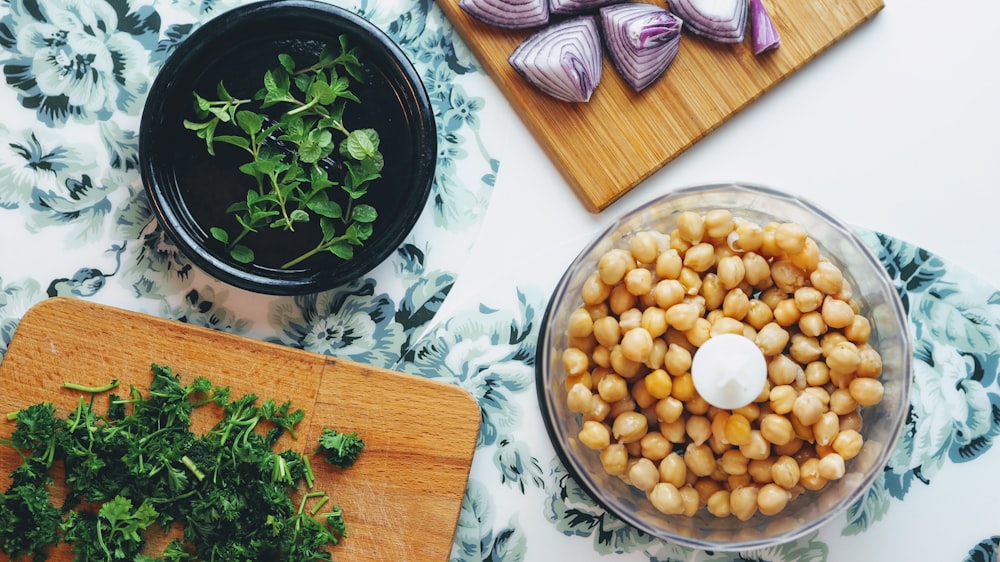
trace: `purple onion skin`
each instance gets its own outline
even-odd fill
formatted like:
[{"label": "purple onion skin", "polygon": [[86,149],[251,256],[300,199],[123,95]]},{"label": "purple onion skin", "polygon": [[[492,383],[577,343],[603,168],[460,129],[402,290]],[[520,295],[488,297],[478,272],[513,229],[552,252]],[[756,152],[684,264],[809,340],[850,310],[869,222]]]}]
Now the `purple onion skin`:
[{"label": "purple onion skin", "polygon": [[472,17],[486,24],[507,29],[521,29],[540,26],[548,24],[550,12],[548,0],[459,0],[459,7]]},{"label": "purple onion skin", "polygon": [[650,4],[640,3],[620,3],[602,8],[600,13],[606,46],[615,68],[634,91],[639,92],[661,77],[677,55],[680,46],[682,21],[664,8]]},{"label": "purple onion skin", "polygon": [[752,47],[754,54],[757,55],[780,46],[780,38],[776,28],[766,8],[763,4],[762,0],[750,0],[749,5]]},{"label": "purple onion skin", "polygon": [[622,0],[549,0],[550,14],[565,15],[579,14],[598,9],[602,7],[624,1]]},{"label": "purple onion skin", "polygon": [[[671,11],[683,20],[688,31],[703,38],[720,43],[731,44],[742,43],[745,37],[748,18],[748,0],[671,0],[670,5]],[[722,18],[713,17],[705,8],[707,4],[724,4],[726,17]]]},{"label": "purple onion skin", "polygon": [[545,27],[529,37],[516,47],[508,59],[509,64],[528,82],[547,95],[564,101],[586,103],[601,80],[603,57],[597,23],[593,16],[581,16]]}]

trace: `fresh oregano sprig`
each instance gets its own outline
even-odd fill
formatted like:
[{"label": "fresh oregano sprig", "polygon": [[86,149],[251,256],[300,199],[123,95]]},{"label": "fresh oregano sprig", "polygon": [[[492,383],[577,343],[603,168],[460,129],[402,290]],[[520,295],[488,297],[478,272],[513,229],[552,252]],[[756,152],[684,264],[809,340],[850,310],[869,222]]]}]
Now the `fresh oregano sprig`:
[{"label": "fresh oregano sprig", "polygon": [[[253,263],[254,251],[243,241],[250,235],[266,229],[294,232],[297,224],[318,220],[322,235],[318,243],[311,249],[283,264],[281,268],[289,268],[319,253],[328,251],[345,260],[353,258],[355,248],[371,237],[377,214],[376,208],[358,201],[367,193],[372,182],[380,177],[384,161],[379,149],[379,134],[373,129],[347,129],[343,117],[348,102],[361,103],[350,87],[366,79],[356,49],[348,47],[346,36],[340,36],[338,50],[326,45],[315,64],[299,68],[291,55],[278,54],[278,66],[265,72],[262,87],[250,100],[233,97],[220,82],[217,88],[217,100],[209,100],[194,92],[194,108],[199,121],[185,120],[183,125],[205,141],[209,154],[215,155],[214,142],[222,142],[246,151],[250,159],[238,169],[255,179],[256,187],[248,190],[244,199],[233,203],[226,209],[240,225],[240,231],[232,233],[219,226],[210,227],[211,235],[226,246],[232,258],[242,263]],[[330,195],[331,187],[338,187],[347,195],[339,202]]]}]

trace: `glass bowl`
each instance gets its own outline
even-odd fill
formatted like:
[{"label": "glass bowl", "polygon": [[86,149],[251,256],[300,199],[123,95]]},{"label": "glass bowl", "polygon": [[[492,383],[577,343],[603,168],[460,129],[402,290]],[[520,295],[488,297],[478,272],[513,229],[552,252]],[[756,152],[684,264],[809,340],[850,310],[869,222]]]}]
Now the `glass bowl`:
[{"label": "glass bowl", "polygon": [[[187,37],[169,57],[152,85],[142,114],[139,136],[140,173],[156,219],[187,258],[218,279],[255,292],[286,295],[317,292],[354,280],[370,271],[396,250],[421,215],[430,192],[437,159],[437,133],[433,110],[421,78],[403,51],[380,29],[354,12],[316,0],[268,0],[236,7],[206,22]],[[278,66],[278,54],[290,54],[299,66],[315,61],[325,45],[336,47],[341,36],[346,37],[348,48],[358,48],[366,82],[350,86],[361,102],[348,104],[343,117],[348,129],[375,128],[386,165],[359,202],[371,205],[377,212],[372,234],[348,261],[326,251],[294,266],[282,268],[286,262],[315,246],[322,234],[316,217],[299,225],[290,240],[265,233],[257,236],[254,251],[257,258],[250,266],[232,259],[224,245],[213,237],[210,229],[217,226],[238,233],[240,226],[226,208],[246,198],[247,190],[255,186],[255,180],[237,169],[250,158],[240,149],[215,141],[216,157],[208,154],[204,141],[183,125],[184,119],[195,120],[193,91],[205,97],[215,96],[220,80],[234,97],[250,99],[262,87],[264,72]],[[347,194],[333,186],[330,197],[346,208]],[[264,142],[288,153],[290,148],[271,138]],[[343,182],[340,171],[329,178]]]},{"label": "glass bowl", "polygon": [[[912,352],[905,311],[890,279],[881,264],[850,229],[830,214],[794,195],[759,186],[728,184],[679,189],[642,205],[619,218],[582,250],[559,281],[547,307],[540,333],[536,365],[538,398],[549,436],[566,469],[597,503],[626,523],[653,536],[696,549],[728,551],[755,549],[790,541],[816,530],[860,498],[883,470],[901,430],[909,404]],[[859,455],[846,462],[846,474],[840,480],[832,480],[818,492],[807,491],[789,501],[785,509],[774,515],[755,514],[745,522],[733,516],[720,518],[708,513],[703,504],[694,516],[665,514],[655,509],[642,491],[604,470],[598,452],[580,443],[581,415],[570,410],[567,402],[566,373],[561,354],[568,345],[567,327],[571,313],[582,305],[581,290],[586,278],[597,269],[598,258],[612,248],[627,248],[632,235],[640,231],[654,229],[667,234],[676,228],[678,214],[688,210],[702,214],[714,209],[729,209],[735,218],[748,219],[762,226],[771,221],[798,223],[818,245],[822,254],[841,269],[861,310],[871,323],[870,344],[881,353],[884,394],[879,404],[862,408],[864,445]]]}]

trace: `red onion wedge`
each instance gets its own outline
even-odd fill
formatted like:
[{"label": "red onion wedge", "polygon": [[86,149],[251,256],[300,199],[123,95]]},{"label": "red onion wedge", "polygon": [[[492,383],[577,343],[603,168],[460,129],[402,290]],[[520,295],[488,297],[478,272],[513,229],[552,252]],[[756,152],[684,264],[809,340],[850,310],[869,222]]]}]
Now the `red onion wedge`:
[{"label": "red onion wedge", "polygon": [[539,26],[548,23],[549,17],[549,0],[459,0],[459,5],[467,14],[484,23],[498,27],[512,29],[518,29]]},{"label": "red onion wedge", "polygon": [[739,43],[744,40],[748,17],[748,0],[671,0],[670,5],[671,11],[683,20],[687,30],[706,39],[721,43]]},{"label": "red onion wedge", "polygon": [[654,82],[664,73],[679,51],[682,21],[663,7],[644,3],[619,3],[601,8],[600,15],[606,44],[611,60],[621,76],[637,93]]},{"label": "red onion wedge", "polygon": [[594,10],[605,6],[623,1],[624,0],[549,0],[549,5],[550,13],[555,14],[577,14]]},{"label": "red onion wedge", "polygon": [[508,59],[509,63],[524,79],[543,92],[557,99],[572,102],[587,102],[600,81],[602,72],[603,57],[597,23],[593,16],[581,16],[544,27],[517,46]]},{"label": "red onion wedge", "polygon": [[765,51],[776,48],[780,45],[780,38],[776,28],[766,8],[761,0],[750,0],[749,4],[750,16],[751,35],[753,51],[755,55],[761,54]]}]

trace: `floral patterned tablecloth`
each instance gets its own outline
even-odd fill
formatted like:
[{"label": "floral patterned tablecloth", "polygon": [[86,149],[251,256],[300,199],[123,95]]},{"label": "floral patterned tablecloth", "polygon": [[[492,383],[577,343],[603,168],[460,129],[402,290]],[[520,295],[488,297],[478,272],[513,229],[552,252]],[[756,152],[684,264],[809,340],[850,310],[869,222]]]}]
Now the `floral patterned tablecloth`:
[{"label": "floral patterned tablecloth", "polygon": [[[534,393],[534,357],[539,321],[559,269],[558,260],[542,259],[514,272],[470,271],[468,265],[488,211],[499,164],[492,155],[501,141],[495,108],[504,102],[433,2],[426,0],[384,0],[340,4],[372,20],[400,44],[419,70],[433,103],[438,127],[438,164],[432,194],[417,225],[396,253],[362,280],[323,293],[299,297],[265,297],[228,286],[202,273],[183,257],[152,218],[137,171],[137,129],[146,91],[170,52],[199,24],[238,4],[230,1],[64,0],[8,0],[0,4],[0,109],[0,358],[29,307],[53,295],[80,298],[450,382],[469,391],[482,407],[482,425],[451,558],[456,561],[503,561],[613,558],[662,562],[681,560],[830,560],[885,559],[997,561],[1000,526],[996,477],[1000,459],[993,443],[1000,432],[1000,293],[920,248],[875,232],[861,232],[895,281],[907,309],[917,349],[913,393],[906,431],[882,477],[863,500],[816,534],[774,549],[742,553],[693,552],[639,533],[597,507],[566,474],[545,434]],[[461,279],[469,289],[453,291]]]}]

